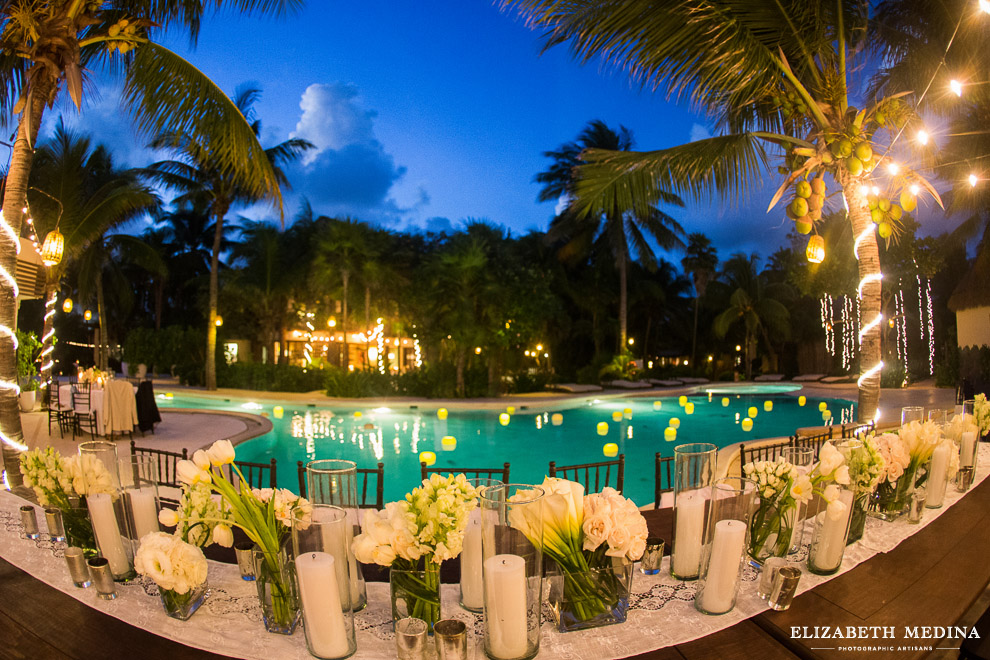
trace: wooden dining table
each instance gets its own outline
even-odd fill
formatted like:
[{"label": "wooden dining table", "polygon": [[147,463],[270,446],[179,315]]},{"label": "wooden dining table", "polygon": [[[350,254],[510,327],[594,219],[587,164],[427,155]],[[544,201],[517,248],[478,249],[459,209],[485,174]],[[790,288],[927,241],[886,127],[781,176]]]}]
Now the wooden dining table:
[{"label": "wooden dining table", "polygon": [[[894,626],[895,639],[857,640],[850,645],[909,647],[939,646],[939,640],[919,640],[906,637],[906,626],[953,626],[990,584],[990,478],[931,523],[887,553],[881,553],[845,573],[797,597],[788,611],[763,613],[703,638],[634,656],[646,660],[729,660],[806,658],[813,660],[867,656],[838,650],[848,640],[810,639],[792,636],[792,628],[850,626]],[[135,627],[93,609],[0,559],[0,638],[5,642],[0,657],[93,660],[102,658],[185,659],[217,659],[226,657],[186,646]],[[664,509],[646,512],[651,535],[671,540],[672,510]],[[869,652],[868,658],[908,660],[928,656],[926,649],[913,651]],[[454,562],[446,562],[443,573],[448,577],[457,576]],[[376,579],[375,571],[369,570],[367,578]]]}]

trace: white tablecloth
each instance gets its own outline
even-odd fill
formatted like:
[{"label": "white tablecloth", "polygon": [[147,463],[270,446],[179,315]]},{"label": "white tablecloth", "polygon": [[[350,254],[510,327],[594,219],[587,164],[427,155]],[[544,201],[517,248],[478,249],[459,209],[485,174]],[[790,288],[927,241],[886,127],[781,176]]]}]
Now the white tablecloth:
[{"label": "white tablecloth", "polygon": [[[101,388],[92,388],[90,391],[90,405],[88,409],[83,405],[74,405],[72,394],[75,385],[68,383],[59,385],[59,402],[63,409],[69,409],[70,407],[76,412],[83,413],[87,413],[91,410],[96,412],[96,423],[97,435],[101,436],[105,435],[104,405],[104,397],[105,391]],[[136,388],[133,388],[133,393],[136,393]]]},{"label": "white tablecloth", "polygon": [[[208,578],[212,595],[188,622],[179,622],[164,615],[155,584],[145,577],[117,587],[119,598],[113,601],[98,600],[93,589],[76,589],[71,583],[63,557],[65,543],[52,543],[45,534],[33,542],[24,537],[17,508],[25,501],[0,489],[0,555],[15,566],[93,608],[161,636],[215,653],[255,660],[310,660],[302,629],[287,637],[264,632],[255,584],[241,580],[236,566],[210,561]],[[698,613],[693,604],[696,582],[680,582],[669,575],[668,557],[660,575],[648,576],[636,571],[627,623],[565,634],[556,632],[545,613],[538,659],[599,660],[628,656],[686,642],[720,631],[768,609],[767,604],[756,596],[758,570],[745,568],[735,609],[724,615],[708,616]],[[950,487],[943,508],[926,511],[920,525],[908,525],[903,518],[890,524],[868,517],[864,539],[847,547],[840,572],[832,576],[815,576],[804,570],[799,589],[800,594],[848,571],[878,553],[888,551],[935,520],[964,496]],[[396,657],[387,583],[368,583],[368,607],[355,615],[358,649],[354,659],[386,660]],[[482,617],[458,607],[458,585],[442,585],[442,616],[466,621],[470,636],[471,659],[485,658],[480,646],[483,632]],[[990,466],[990,444],[981,443],[975,487],[987,477]],[[44,530],[43,513],[39,510],[40,527]],[[800,551],[806,556],[807,546]]]}]

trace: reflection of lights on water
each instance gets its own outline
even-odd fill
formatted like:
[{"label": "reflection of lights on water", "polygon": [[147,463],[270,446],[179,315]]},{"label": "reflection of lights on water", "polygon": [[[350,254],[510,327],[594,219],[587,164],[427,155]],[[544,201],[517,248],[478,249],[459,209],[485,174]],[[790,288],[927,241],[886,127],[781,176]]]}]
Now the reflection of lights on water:
[{"label": "reflection of lights on water", "polygon": [[632,425],[631,425],[627,427],[627,438],[632,440],[633,436],[633,429]]},{"label": "reflection of lights on water", "polygon": [[399,435],[396,435],[393,441],[394,450],[397,455],[401,453],[401,443]]},{"label": "reflection of lights on water", "polygon": [[373,409],[373,411],[372,412],[384,414],[384,413],[388,413],[392,412],[390,408],[386,407],[380,407]]},{"label": "reflection of lights on water", "polygon": [[263,406],[255,402],[246,402],[241,405],[242,408],[250,410],[259,410],[263,408]]},{"label": "reflection of lights on water", "polygon": [[535,417],[536,427],[538,430],[542,429],[543,424],[543,420],[542,416],[538,415]]},{"label": "reflection of lights on water", "polygon": [[418,445],[420,441],[421,422],[421,418],[417,416],[414,421],[414,424],[412,432],[411,445],[411,452],[418,455]]}]

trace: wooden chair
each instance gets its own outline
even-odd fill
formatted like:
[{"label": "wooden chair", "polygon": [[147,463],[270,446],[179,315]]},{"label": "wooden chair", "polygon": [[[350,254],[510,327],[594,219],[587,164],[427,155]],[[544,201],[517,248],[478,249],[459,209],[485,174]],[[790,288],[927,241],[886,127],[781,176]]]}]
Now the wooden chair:
[{"label": "wooden chair", "polygon": [[46,386],[47,390],[45,394],[48,418],[48,432],[51,437],[53,421],[57,424],[62,437],[67,430],[68,431],[74,422],[73,417],[73,412],[70,405],[71,401],[64,406],[60,400],[59,384],[56,379],[49,379]]},{"label": "wooden chair", "polygon": [[669,492],[673,492],[674,486],[674,457],[662,457],[660,451],[655,454],[655,470],[654,509],[660,508],[663,494]]},{"label": "wooden chair", "polygon": [[502,468],[487,469],[450,467],[451,468],[429,468],[425,462],[421,462],[421,479],[426,480],[432,474],[458,474],[463,473],[467,479],[491,479],[500,481],[504,484],[510,483],[509,479],[510,469],[510,462],[505,462]]},{"label": "wooden chair", "polygon": [[785,440],[773,443],[769,443],[754,447],[748,447],[744,444],[740,443],[740,470],[749,463],[759,461],[770,461],[774,460],[783,453],[782,449],[795,446],[793,438]]},{"label": "wooden chair", "polygon": [[[586,494],[599,492],[606,487],[611,486],[621,494],[624,482],[624,454],[620,454],[617,460],[566,466],[558,466],[553,460],[549,464],[549,476],[564,478],[584,484]],[[611,484],[614,472],[615,485]]]},{"label": "wooden chair", "polygon": [[[150,456],[154,458],[158,467],[158,484],[179,489],[182,485],[177,476],[177,463],[181,460],[188,460],[188,452],[186,448],[182,449],[181,453],[151,448],[138,448],[132,439],[130,443],[132,456]],[[164,501],[178,504],[177,500],[170,498],[159,498]]]},{"label": "wooden chair", "polygon": [[[276,459],[272,458],[270,463],[262,463],[246,461],[234,461],[237,467],[243,475],[249,488],[277,488]],[[221,469],[234,486],[240,489],[239,479],[230,466],[221,466]]]},{"label": "wooden chair", "polygon": [[[358,498],[359,502],[359,508],[371,508],[380,510],[384,508],[384,464],[380,461],[375,468],[360,468],[356,469],[359,486]],[[299,492],[302,497],[307,497],[306,469],[303,461],[297,461]],[[373,475],[375,477],[374,494],[374,499],[369,501],[369,484]]]},{"label": "wooden chair", "polygon": [[72,397],[73,419],[73,440],[77,433],[88,433],[94,436],[98,436],[98,411],[92,409],[91,402],[91,383],[74,383]]}]

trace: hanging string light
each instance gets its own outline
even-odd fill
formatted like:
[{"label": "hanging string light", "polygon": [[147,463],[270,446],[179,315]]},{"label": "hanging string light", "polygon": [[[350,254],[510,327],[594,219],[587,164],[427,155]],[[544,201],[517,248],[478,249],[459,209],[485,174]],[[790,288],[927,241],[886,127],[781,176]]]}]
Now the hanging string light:
[{"label": "hanging string light", "polygon": [[929,358],[929,375],[934,376],[935,343],[934,340],[934,329],[933,308],[931,290],[931,280],[926,277],[926,287],[925,292],[927,315],[928,340]]},{"label": "hanging string light", "polygon": [[414,362],[417,368],[422,367],[422,358],[421,347],[419,339],[414,335]]},{"label": "hanging string light", "polygon": [[[6,220],[0,210],[0,234],[8,239],[13,245],[16,254],[20,254],[20,242],[16,233],[13,228]],[[15,300],[19,295],[19,290],[15,278],[0,264],[0,281],[10,289]],[[27,445],[10,438],[4,430],[0,429],[0,441],[18,451],[27,451]],[[17,350],[18,344],[14,331],[8,326],[0,324],[0,335],[10,340],[13,348],[12,352]],[[4,379],[0,379],[0,389],[13,392],[16,396],[21,392],[17,382]]]}]

